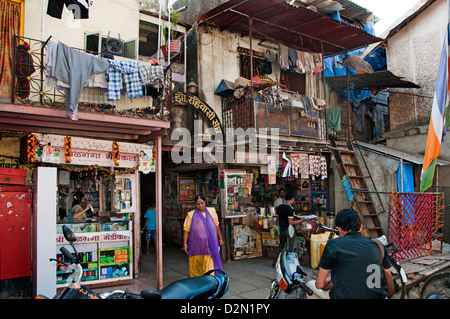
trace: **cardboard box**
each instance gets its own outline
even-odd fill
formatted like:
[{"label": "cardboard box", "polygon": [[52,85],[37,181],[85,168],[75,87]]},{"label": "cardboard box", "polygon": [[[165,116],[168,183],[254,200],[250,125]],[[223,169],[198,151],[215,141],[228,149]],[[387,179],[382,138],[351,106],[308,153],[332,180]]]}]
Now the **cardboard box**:
[{"label": "cardboard box", "polygon": [[274,238],[273,239],[270,232],[262,232],[262,240],[263,246],[273,246],[275,247],[279,245],[279,237],[278,235]]}]

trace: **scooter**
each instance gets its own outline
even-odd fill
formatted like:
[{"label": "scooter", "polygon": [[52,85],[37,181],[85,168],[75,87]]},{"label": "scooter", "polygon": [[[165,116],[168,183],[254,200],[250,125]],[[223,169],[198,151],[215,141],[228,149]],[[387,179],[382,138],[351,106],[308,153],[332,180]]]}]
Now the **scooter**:
[{"label": "scooter", "polygon": [[[314,291],[309,287],[304,279],[307,275],[302,268],[298,259],[298,255],[296,252],[286,251],[282,251],[277,259],[275,275],[276,279],[272,281],[269,297],[268,299],[306,299],[314,294]],[[330,240],[334,234],[339,233],[336,229],[327,227],[320,224],[320,228],[330,231]]]},{"label": "scooter", "polygon": [[279,255],[276,264],[276,279],[272,281],[271,285],[270,294],[268,299],[306,299],[306,294],[312,295],[313,291],[307,286],[305,281],[303,278],[307,275],[303,270],[298,260],[298,253],[287,251],[282,251]]},{"label": "scooter", "polygon": [[[218,299],[222,297],[228,289],[229,283],[229,276],[224,272],[218,269],[212,270],[199,277],[190,278],[177,281],[170,284],[162,290],[158,291],[151,289],[146,289],[138,293],[134,293],[129,290],[117,290],[110,292],[97,293],[85,286],[81,284],[81,280],[83,272],[74,243],[76,241],[76,237],[70,228],[65,225],[63,227],[63,234],[65,238],[70,244],[74,251],[75,255],[71,254],[64,246],[59,249],[68,262],[51,258],[50,260],[65,265],[68,270],[72,270],[72,274],[68,278],[68,286],[55,295],[52,299]],[[39,294],[35,299],[50,299],[47,297]]]}]

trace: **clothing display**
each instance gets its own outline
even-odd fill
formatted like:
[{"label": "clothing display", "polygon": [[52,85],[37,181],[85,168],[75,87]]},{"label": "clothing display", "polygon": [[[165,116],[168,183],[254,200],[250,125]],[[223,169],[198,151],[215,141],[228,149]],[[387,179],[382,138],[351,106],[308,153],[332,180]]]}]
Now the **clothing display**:
[{"label": "clothing display", "polygon": [[326,159],[324,156],[320,156],[310,155],[309,157],[309,161],[310,175],[313,176],[321,176],[323,180],[324,179],[327,178],[327,166]]},{"label": "clothing display", "polygon": [[122,78],[125,83],[125,85],[129,98],[137,98],[143,96],[142,83],[139,74],[139,65],[137,62],[129,61],[119,61],[111,60],[109,68],[107,72],[108,88],[108,95],[107,93],[108,100],[119,100],[121,96],[120,93],[122,86]]},{"label": "clothing display", "polygon": [[110,61],[107,59],[81,52],[74,49],[60,42],[59,43],[57,48],[54,75],[56,79],[61,81],[70,85],[70,88],[66,88],[66,102],[67,116],[73,120],[77,120],[78,104],[79,99],[84,86],[85,81],[89,79],[93,74],[105,72],[110,67]]}]

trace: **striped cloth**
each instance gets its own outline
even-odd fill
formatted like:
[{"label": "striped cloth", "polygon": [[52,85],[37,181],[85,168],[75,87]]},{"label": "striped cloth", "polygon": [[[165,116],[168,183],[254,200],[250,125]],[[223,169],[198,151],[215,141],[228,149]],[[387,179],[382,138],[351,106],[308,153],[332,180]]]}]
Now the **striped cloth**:
[{"label": "striped cloth", "polygon": [[142,83],[139,74],[139,65],[137,62],[129,61],[120,61],[110,60],[110,67],[107,72],[108,82],[108,95],[107,93],[108,100],[120,100],[120,93],[122,86],[122,77],[125,83],[125,87],[129,98],[138,98],[143,96]]},{"label": "striped cloth", "polygon": [[140,65],[139,68],[139,72],[141,79],[143,85],[150,84],[155,88],[160,88],[162,85],[164,77],[164,73],[163,66],[161,65]]},{"label": "striped cloth", "polygon": [[449,95],[448,68],[449,30],[449,26],[448,24],[441,55],[433,101],[425,153],[421,175],[420,192],[425,192],[432,184],[435,170],[436,160],[438,157],[440,152],[441,144],[446,134],[446,119],[448,116],[448,99]]}]

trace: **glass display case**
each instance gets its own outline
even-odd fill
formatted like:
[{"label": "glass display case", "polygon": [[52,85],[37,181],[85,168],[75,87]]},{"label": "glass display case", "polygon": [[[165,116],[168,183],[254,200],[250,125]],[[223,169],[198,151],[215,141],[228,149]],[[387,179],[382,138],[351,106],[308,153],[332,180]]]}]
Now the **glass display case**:
[{"label": "glass display case", "polygon": [[[77,239],[75,245],[80,262],[83,269],[82,281],[84,285],[120,280],[132,279],[133,266],[132,249],[133,245],[132,238],[132,222],[124,220],[113,220],[115,221],[102,222],[94,221],[82,223],[77,223],[57,224],[57,235],[56,239],[57,251],[56,258],[63,261],[65,257],[60,252],[60,247],[64,245],[71,253],[73,250],[64,238],[62,229],[63,225],[68,226],[74,232]],[[56,277],[57,287],[62,287],[67,285],[68,276],[72,273],[63,265],[57,264]]]}]

